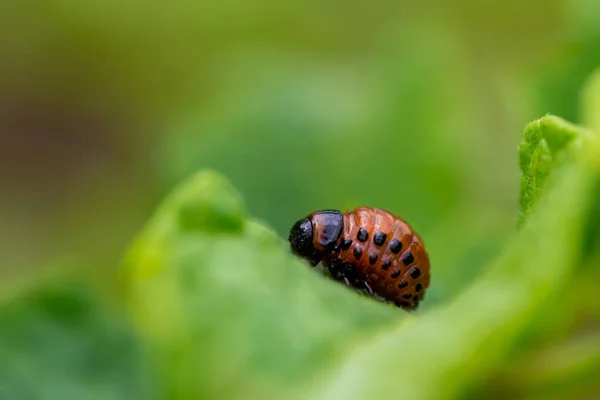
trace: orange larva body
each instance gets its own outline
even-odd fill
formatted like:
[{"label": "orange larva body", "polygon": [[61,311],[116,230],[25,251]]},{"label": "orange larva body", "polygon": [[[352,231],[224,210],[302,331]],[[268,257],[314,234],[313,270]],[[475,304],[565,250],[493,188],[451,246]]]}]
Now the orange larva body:
[{"label": "orange larva body", "polygon": [[[296,253],[310,260],[313,265],[321,260],[334,278],[361,289],[367,289],[402,308],[415,309],[418,305],[430,283],[430,262],[422,240],[404,220],[384,210],[373,208],[361,207],[343,214],[333,210],[316,212],[309,215],[306,219],[299,221],[292,231],[290,242]],[[303,243],[304,248],[299,250],[297,243],[298,225],[303,221],[310,221],[310,227],[304,222],[306,230],[312,227],[311,238],[313,243]],[[312,253],[308,254],[311,247]]]},{"label": "orange larva body", "polygon": [[[406,308],[414,308],[423,297],[424,293],[430,282],[430,262],[421,239],[405,221],[383,210],[363,207],[343,214],[344,226],[342,234],[342,247],[324,260],[328,265],[338,260],[343,264],[347,263],[354,264],[360,278],[368,283],[376,294]],[[359,235],[360,229],[365,229],[367,236]]]}]

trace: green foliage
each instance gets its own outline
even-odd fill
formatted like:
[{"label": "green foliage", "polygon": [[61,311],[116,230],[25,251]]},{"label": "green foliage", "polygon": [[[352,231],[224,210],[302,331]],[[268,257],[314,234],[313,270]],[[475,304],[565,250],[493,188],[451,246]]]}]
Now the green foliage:
[{"label": "green foliage", "polygon": [[[341,14],[338,2],[182,2],[169,5],[99,0],[7,1],[0,3],[0,85],[5,105],[1,125],[12,132],[2,142],[9,173],[0,197],[0,220],[6,231],[0,243],[4,271],[22,273],[22,267],[73,260],[103,273],[77,280],[44,279],[22,287],[3,275],[0,299],[0,399],[146,399],[161,398],[315,399],[392,398],[557,399],[600,398],[600,200],[600,155],[597,135],[600,131],[600,33],[598,0],[478,2],[348,3]],[[406,218],[424,238],[432,259],[432,283],[418,313],[410,314],[353,293],[290,255],[283,237],[294,219],[313,209],[332,207],[345,209],[364,204],[387,208]],[[116,260],[166,188],[199,170],[164,200],[126,253],[118,278],[105,293],[96,290],[98,275],[113,277]],[[526,127],[517,165],[514,149],[522,122],[547,114]]]},{"label": "green foliage", "polygon": [[[418,318],[409,318],[402,312],[373,304],[324,279],[290,256],[276,235],[255,222],[245,221],[243,231],[225,230],[217,237],[205,228],[163,230],[163,221],[174,221],[186,205],[206,201],[191,186],[199,185],[208,190],[229,194],[220,200],[226,204],[236,204],[232,190],[211,189],[211,185],[228,186],[213,175],[201,175],[183,186],[177,193],[190,193],[190,197],[175,195],[176,201],[168,201],[141,235],[140,248],[156,251],[149,238],[162,242],[159,268],[152,267],[152,273],[141,272],[150,266],[145,257],[129,257],[124,267],[142,278],[130,280],[130,305],[141,332],[153,342],[159,362],[171,376],[167,380],[171,395],[179,397],[286,398],[310,393],[310,398],[363,398],[370,394],[404,393],[410,398],[452,398],[475,386],[486,374],[491,374],[511,356],[519,335],[547,301],[561,294],[564,283],[579,265],[586,216],[590,213],[590,197],[599,176],[598,144],[589,135],[585,146],[576,144],[579,132],[569,124],[555,117],[546,117],[529,125],[520,152],[527,192],[523,203],[523,216],[530,216],[534,202],[540,204],[537,214],[505,252],[474,285],[452,302]],[[549,175],[556,175],[555,182],[544,197],[539,200],[542,185]],[[559,154],[567,149],[576,149],[578,155],[561,163]],[[216,201],[202,209],[210,213],[220,202]],[[237,214],[222,215],[224,221],[235,219]],[[403,368],[409,359],[411,368]]]},{"label": "green foliage", "polygon": [[556,116],[546,116],[528,124],[524,133],[524,137],[519,150],[519,158],[522,177],[520,200],[520,223],[524,220],[530,213],[543,188],[547,178],[551,171],[561,164],[568,155],[568,151],[581,145],[581,143],[572,144],[571,141],[580,141],[590,134],[584,129],[576,126]]},{"label": "green foliage", "polygon": [[[399,326],[353,354],[335,380],[327,385],[328,398],[363,398],[370,394],[378,394],[401,393],[408,398],[428,399],[459,398],[468,390],[505,365],[509,368],[512,358],[518,353],[517,338],[528,329],[533,317],[543,310],[545,304],[563,293],[565,284],[580,265],[582,233],[594,199],[590,195],[600,175],[600,153],[597,143],[593,141],[586,154],[581,154],[581,160],[561,172],[556,184],[540,202],[539,210],[523,230],[517,239],[507,247],[502,255],[475,284],[449,304]],[[374,371],[365,379],[357,380],[363,365],[369,365],[369,371]],[[401,369],[408,358],[411,368]],[[505,387],[510,387],[511,382],[504,382]]]},{"label": "green foliage", "polygon": [[0,399],[38,399],[57,400],[74,399],[89,400],[112,399],[148,399],[161,398],[156,381],[152,380],[151,369],[139,343],[125,320],[100,301],[84,282],[76,281],[59,282],[46,281],[35,285],[2,304],[0,313]]},{"label": "green foliage", "polygon": [[[580,297],[592,299],[585,311],[585,317],[600,317],[600,304],[596,301],[600,232],[591,222],[599,219],[600,144],[596,135],[550,115],[528,125],[520,151],[523,184],[521,198],[521,229],[505,246],[502,254],[459,295],[445,299],[434,308],[411,314],[360,295],[312,270],[289,253],[286,243],[274,231],[248,216],[241,197],[225,178],[211,171],[201,172],[183,183],[160,205],[124,258],[120,278],[126,312],[133,326],[86,286],[42,284],[5,301],[0,317],[0,388],[12,398],[77,399],[121,398],[336,399],[401,397],[413,399],[498,398],[531,397],[562,398],[570,393],[597,393],[600,332],[569,320],[582,311],[581,304],[564,298],[576,286]],[[433,279],[444,260],[432,264]],[[590,338],[569,344],[574,334]]]},{"label": "green foliage", "polygon": [[[406,316],[391,307],[385,307],[365,298],[361,299],[337,284],[327,281],[289,254],[285,243],[274,233],[257,222],[246,219],[239,230],[231,221],[239,221],[240,198],[226,181],[212,173],[201,173],[185,183],[160,209],[142,233],[133,252],[126,259],[124,267],[129,274],[129,305],[140,331],[152,344],[163,371],[171,398],[269,398],[299,395],[317,375],[327,376],[348,348],[355,346],[383,328]],[[189,229],[189,223],[182,220],[182,213],[192,204],[202,204],[203,213],[219,213],[220,226],[195,224],[196,229]],[[207,200],[206,193],[220,193],[218,197]],[[232,205],[225,210],[221,204]]]}]

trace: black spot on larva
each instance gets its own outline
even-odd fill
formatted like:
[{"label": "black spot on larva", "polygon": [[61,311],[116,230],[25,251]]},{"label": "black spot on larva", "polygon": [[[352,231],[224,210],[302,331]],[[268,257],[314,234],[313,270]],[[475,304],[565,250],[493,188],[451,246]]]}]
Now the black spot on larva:
[{"label": "black spot on larva", "polygon": [[347,250],[352,244],[352,240],[348,239],[344,239],[342,246],[342,249]]},{"label": "black spot on larva", "polygon": [[406,299],[410,299],[412,298],[412,294],[410,293],[406,293],[408,294],[404,294],[402,297]]},{"label": "black spot on larva", "polygon": [[414,258],[411,252],[409,250],[402,255],[402,260],[404,264],[406,266],[410,264],[414,261]]},{"label": "black spot on larva", "polygon": [[420,276],[421,272],[419,268],[415,267],[414,267],[409,270],[410,274],[413,279],[416,279]]},{"label": "black spot on larva", "polygon": [[354,248],[353,254],[355,259],[358,260],[362,257],[362,248],[357,246],[357,247]]},{"label": "black spot on larva", "polygon": [[416,295],[414,295],[413,299],[416,305],[417,303],[418,305],[419,300],[420,300],[418,296]]},{"label": "black spot on larva", "polygon": [[384,232],[380,231],[378,231],[374,234],[373,239],[374,245],[381,246],[385,243],[387,236]]},{"label": "black spot on larva", "polygon": [[381,268],[383,270],[387,270],[391,265],[391,261],[390,259],[386,259],[382,261]]},{"label": "black spot on larva", "polygon": [[357,238],[358,241],[363,242],[367,241],[368,237],[368,232],[364,228],[360,228],[358,231]]},{"label": "black spot on larva", "polygon": [[393,239],[390,243],[389,246],[390,250],[395,254],[399,253],[402,247],[402,243],[398,240],[397,239]]},{"label": "black spot on larva", "polygon": [[371,253],[369,256],[369,263],[372,265],[376,263],[377,259],[378,258],[377,253]]},{"label": "black spot on larva", "polygon": [[422,289],[422,285],[419,283],[417,283],[417,285],[415,287],[416,292],[420,292]]},{"label": "black spot on larva", "polygon": [[403,280],[404,281],[402,281],[398,284],[398,288],[402,289],[403,288],[407,287],[408,286],[408,282]]},{"label": "black spot on larva", "polygon": [[392,272],[390,276],[392,277],[390,278],[397,278],[400,274],[401,271],[399,269],[395,268]]}]

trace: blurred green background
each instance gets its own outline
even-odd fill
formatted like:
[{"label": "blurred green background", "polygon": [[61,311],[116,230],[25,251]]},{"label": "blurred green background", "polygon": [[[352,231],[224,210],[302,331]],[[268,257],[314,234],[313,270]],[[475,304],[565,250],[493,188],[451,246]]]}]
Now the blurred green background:
[{"label": "blurred green background", "polygon": [[251,214],[265,221],[283,236],[294,221],[312,210],[367,205],[386,208],[407,219],[424,238],[432,257],[434,273],[432,297],[444,298],[456,292],[495,254],[516,223],[519,176],[516,149],[524,123],[550,112],[578,122],[579,89],[600,61],[600,7],[595,0],[552,1],[420,1],[330,2],[223,1],[218,3],[187,1],[170,4],[154,2],[7,0],[0,5],[0,243],[2,274],[14,274],[51,264],[71,263],[109,270],[116,266],[126,245],[165,193],[184,177],[204,166],[223,172],[243,194]]},{"label": "blurred green background", "polygon": [[[517,149],[526,123],[549,112],[582,124],[589,116],[581,115],[581,89],[600,64],[600,4],[597,0],[411,1],[313,1],[295,2],[226,0],[212,3],[187,0],[175,3],[104,0],[5,0],[0,3],[0,277],[7,288],[14,279],[58,266],[75,266],[112,278],[127,247],[161,200],[176,185],[199,169],[209,168],[224,174],[241,193],[249,212],[285,238],[290,225],[311,211],[327,208],[347,209],[362,205],[385,208],[406,219],[424,239],[432,262],[432,285],[420,307],[425,310],[457,297],[483,270],[516,232],[520,178]],[[64,358],[86,393],[98,377],[133,370],[139,357],[129,331],[115,323],[115,340],[97,333],[107,320],[71,289],[34,296],[31,307],[43,307],[43,314],[9,312],[6,335],[26,347],[45,340],[43,364],[51,369],[56,357]],[[109,390],[148,398],[141,373],[115,383]],[[77,357],[95,345],[112,355],[131,350],[116,368],[100,354],[89,363]],[[66,356],[45,347],[52,342],[69,349],[61,323],[76,325],[75,336],[81,339]],[[20,328],[40,323],[55,335],[20,341]],[[543,315],[556,326],[570,324],[566,302],[556,322],[551,311]],[[83,398],[76,389],[65,385],[63,398]],[[581,291],[592,300],[598,285],[592,282]],[[375,311],[374,320],[388,320],[387,311]],[[552,325],[542,318],[533,330]],[[516,372],[536,369],[525,364]],[[273,255],[271,267],[282,261]],[[589,315],[598,316],[592,303]]]}]

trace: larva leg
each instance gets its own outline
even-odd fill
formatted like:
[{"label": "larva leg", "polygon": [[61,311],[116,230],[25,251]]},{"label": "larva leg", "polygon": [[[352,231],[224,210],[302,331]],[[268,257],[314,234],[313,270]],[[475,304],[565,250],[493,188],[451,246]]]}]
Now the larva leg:
[{"label": "larva leg", "polygon": [[346,278],[343,272],[340,267],[340,263],[335,260],[331,259],[333,260],[326,260],[324,264],[325,264],[334,280],[339,281],[340,281]]}]

